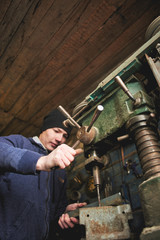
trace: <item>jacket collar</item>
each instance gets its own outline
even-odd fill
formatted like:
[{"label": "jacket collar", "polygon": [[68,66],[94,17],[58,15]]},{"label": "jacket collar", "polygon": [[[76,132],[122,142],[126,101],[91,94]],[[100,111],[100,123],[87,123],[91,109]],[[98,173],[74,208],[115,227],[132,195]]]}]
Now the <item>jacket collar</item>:
[{"label": "jacket collar", "polygon": [[34,136],[33,138],[32,136],[33,141],[37,144],[40,145],[48,154],[48,151],[45,147],[40,140],[38,136]]}]

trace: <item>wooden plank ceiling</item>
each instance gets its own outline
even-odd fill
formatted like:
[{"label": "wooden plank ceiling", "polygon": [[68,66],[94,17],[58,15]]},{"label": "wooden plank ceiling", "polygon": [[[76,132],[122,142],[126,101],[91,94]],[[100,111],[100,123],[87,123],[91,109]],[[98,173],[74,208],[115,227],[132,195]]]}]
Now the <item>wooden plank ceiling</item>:
[{"label": "wooden plank ceiling", "polygon": [[84,99],[88,94],[92,92],[108,73],[132,53],[145,42],[144,35],[149,24],[159,15],[160,9],[160,0],[150,0],[49,0],[1,0],[0,3],[0,135],[17,134],[22,134],[26,136],[38,135],[44,114],[61,104],[71,114],[74,107]]}]

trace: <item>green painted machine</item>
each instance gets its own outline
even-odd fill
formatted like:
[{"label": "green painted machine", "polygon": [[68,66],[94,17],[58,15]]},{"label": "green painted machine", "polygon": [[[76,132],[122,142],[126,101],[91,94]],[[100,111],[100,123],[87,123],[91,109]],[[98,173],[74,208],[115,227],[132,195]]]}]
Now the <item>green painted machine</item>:
[{"label": "green painted machine", "polygon": [[[82,201],[87,201],[90,203],[84,208],[75,213],[69,213],[79,217],[81,225],[85,226],[84,235],[80,239],[125,239],[160,240],[160,155],[159,132],[158,128],[160,111],[160,33],[159,31],[139,49],[100,83],[97,88],[84,99],[73,111],[73,117],[66,113],[61,106],[60,109],[68,119],[65,124],[72,124],[78,128],[77,135],[77,141],[74,147],[80,142],[84,145],[84,154],[77,158],[75,162],[68,170],[69,185],[68,190],[68,195],[71,202]],[[139,223],[136,223],[136,217],[142,209],[142,213],[138,219]],[[137,229],[141,230],[137,233]],[[134,188],[136,184],[136,191]]]}]

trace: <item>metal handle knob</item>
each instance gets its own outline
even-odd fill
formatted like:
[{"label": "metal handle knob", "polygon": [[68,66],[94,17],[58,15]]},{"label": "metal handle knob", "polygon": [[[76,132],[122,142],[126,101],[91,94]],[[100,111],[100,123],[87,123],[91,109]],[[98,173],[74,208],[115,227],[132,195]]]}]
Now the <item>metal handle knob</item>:
[{"label": "metal handle knob", "polygon": [[118,75],[117,77],[116,75],[115,80],[119,85],[122,89],[128,96],[133,102],[136,102],[136,100],[130,92],[128,88],[126,86],[122,80]]}]

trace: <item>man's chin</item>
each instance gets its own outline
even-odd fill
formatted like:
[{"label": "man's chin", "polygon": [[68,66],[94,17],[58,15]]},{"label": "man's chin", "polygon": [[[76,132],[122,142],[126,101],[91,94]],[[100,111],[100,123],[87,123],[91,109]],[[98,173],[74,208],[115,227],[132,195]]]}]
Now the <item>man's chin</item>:
[{"label": "man's chin", "polygon": [[57,146],[50,146],[48,149],[48,151],[52,151],[56,149]]}]

